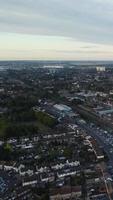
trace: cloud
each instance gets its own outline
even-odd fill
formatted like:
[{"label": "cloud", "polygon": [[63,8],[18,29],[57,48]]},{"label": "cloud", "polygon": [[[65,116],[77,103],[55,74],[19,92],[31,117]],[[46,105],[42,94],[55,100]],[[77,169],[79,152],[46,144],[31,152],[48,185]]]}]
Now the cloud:
[{"label": "cloud", "polygon": [[12,32],[28,34],[41,35],[48,35],[70,37],[77,40],[95,43],[113,44],[113,1],[109,0],[69,0],[71,1],[63,0],[25,0],[27,1],[19,0],[0,0],[0,31],[7,32]]}]

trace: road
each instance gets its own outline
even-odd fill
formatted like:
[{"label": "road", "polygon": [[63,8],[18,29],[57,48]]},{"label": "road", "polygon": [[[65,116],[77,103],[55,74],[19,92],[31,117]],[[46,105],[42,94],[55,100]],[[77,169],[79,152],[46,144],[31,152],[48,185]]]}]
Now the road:
[{"label": "road", "polygon": [[[88,133],[87,134],[91,136],[95,139],[96,139],[97,143],[102,147],[103,147],[103,148],[107,155],[109,159],[108,164],[109,168],[110,166],[112,170],[112,174],[111,175],[113,179],[113,153],[111,152],[113,149],[113,136],[109,133],[101,129],[97,129],[99,128],[95,126],[96,127],[92,127],[88,124],[83,124],[79,123],[78,125],[84,130]],[[103,177],[103,178],[105,185],[109,200],[112,200],[109,188],[107,181],[107,179],[105,173],[102,168],[100,163],[100,167]]]},{"label": "road", "polygon": [[88,134],[88,135],[92,136],[95,140],[96,138],[97,143],[103,148],[107,155],[109,159],[109,161],[112,165],[113,168],[113,151],[112,153],[113,149],[113,136],[109,133],[105,133],[104,130],[101,129],[101,131],[97,129],[99,128],[95,127],[90,127],[89,124],[79,124],[79,126],[85,130]]}]

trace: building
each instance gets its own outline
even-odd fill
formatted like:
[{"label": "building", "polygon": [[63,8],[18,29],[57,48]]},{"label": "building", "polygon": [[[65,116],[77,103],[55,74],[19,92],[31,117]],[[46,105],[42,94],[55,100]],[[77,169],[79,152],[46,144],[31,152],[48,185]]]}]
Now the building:
[{"label": "building", "polygon": [[97,72],[105,72],[106,68],[105,67],[101,67],[99,66],[97,67],[96,68]]},{"label": "building", "polygon": [[55,104],[54,107],[55,110],[60,114],[65,116],[66,115],[72,112],[72,110],[69,106],[62,104]]},{"label": "building", "polygon": [[80,198],[82,194],[81,189],[81,187],[79,186],[72,186],[74,187],[64,186],[66,187],[59,188],[52,191],[50,195],[50,200],[63,200],[75,198],[73,199],[77,198]]}]

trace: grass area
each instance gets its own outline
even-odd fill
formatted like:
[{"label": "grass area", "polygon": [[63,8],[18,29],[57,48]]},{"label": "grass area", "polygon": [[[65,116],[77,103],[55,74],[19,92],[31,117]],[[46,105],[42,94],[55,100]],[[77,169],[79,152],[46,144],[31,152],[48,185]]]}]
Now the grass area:
[{"label": "grass area", "polygon": [[56,123],[56,119],[52,116],[45,112],[41,111],[36,111],[35,114],[38,121],[39,122],[45,126],[51,127],[52,128]]},{"label": "grass area", "polygon": [[43,131],[42,132],[44,131],[45,132],[50,130],[51,129],[40,122],[38,120],[37,124],[39,131]]}]

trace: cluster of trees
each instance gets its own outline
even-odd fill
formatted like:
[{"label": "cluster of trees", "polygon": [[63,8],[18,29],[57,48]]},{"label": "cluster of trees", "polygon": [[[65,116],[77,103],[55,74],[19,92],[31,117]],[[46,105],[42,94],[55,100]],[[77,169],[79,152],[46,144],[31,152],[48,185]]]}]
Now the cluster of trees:
[{"label": "cluster of trees", "polygon": [[31,136],[32,134],[36,134],[38,131],[38,125],[37,125],[34,123],[14,123],[5,119],[6,118],[2,119],[4,118],[0,118],[0,138],[5,138],[3,139],[13,137],[27,136]]},{"label": "cluster of trees", "polygon": [[37,133],[38,131],[38,126],[37,126],[33,124],[10,124],[6,127],[5,132],[5,137],[13,137],[26,136],[30,136]]},{"label": "cluster of trees", "polygon": [[38,99],[33,96],[28,98],[27,99],[27,95],[26,97],[22,96],[23,97],[18,96],[20,97],[15,97],[14,99],[10,99],[9,103],[8,104],[8,109],[7,116],[10,121],[15,122],[24,122],[35,121],[36,119],[35,113],[33,112],[32,108],[35,104],[36,105],[37,100]]},{"label": "cluster of trees", "polygon": [[21,110],[27,110],[33,106],[36,105],[36,104],[38,100],[35,96],[31,96],[25,95],[27,96],[23,95],[24,96],[20,95],[22,96],[16,96],[15,98],[11,99],[10,100],[8,103],[8,108],[12,110],[12,111],[16,111],[20,109]]},{"label": "cluster of trees", "polygon": [[3,138],[11,137],[15,137],[24,136],[22,135],[28,136],[34,134],[36,134],[40,128],[42,130],[41,126],[43,127],[45,126],[46,128],[51,127],[53,127],[56,123],[56,119],[55,119],[46,113],[42,112],[37,112],[39,113],[34,112],[32,108],[38,103],[38,99],[36,96],[32,95],[28,95],[28,92],[25,96],[24,94],[21,96],[19,95],[13,98],[10,98],[7,102],[7,113],[4,114],[4,116],[0,117],[0,137]]},{"label": "cluster of trees", "polygon": [[31,109],[27,111],[21,111],[10,113],[9,118],[11,122],[32,122],[36,121],[36,116],[33,110]]}]

